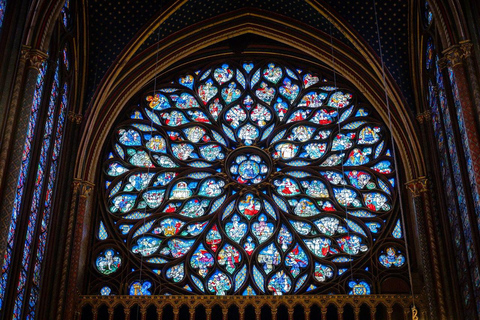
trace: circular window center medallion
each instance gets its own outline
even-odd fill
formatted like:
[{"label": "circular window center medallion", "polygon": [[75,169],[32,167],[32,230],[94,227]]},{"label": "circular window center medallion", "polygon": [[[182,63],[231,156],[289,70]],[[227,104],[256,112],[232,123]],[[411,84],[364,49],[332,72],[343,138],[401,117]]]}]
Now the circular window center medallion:
[{"label": "circular window center medallion", "polygon": [[239,175],[245,180],[253,179],[257,177],[260,173],[260,166],[255,162],[251,160],[245,160],[239,165],[238,170]]},{"label": "circular window center medallion", "polygon": [[269,169],[270,157],[263,151],[256,148],[247,147],[235,150],[228,158],[226,163],[227,165],[227,171],[232,179],[241,184],[248,185],[257,184],[265,180],[269,173]]}]

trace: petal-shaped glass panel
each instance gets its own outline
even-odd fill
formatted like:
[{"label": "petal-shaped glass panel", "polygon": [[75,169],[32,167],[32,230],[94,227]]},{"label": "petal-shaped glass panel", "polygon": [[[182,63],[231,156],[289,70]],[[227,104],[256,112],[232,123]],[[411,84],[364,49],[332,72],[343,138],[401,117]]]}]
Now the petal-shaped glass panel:
[{"label": "petal-shaped glass panel", "polygon": [[[404,235],[397,210],[398,204],[392,141],[389,132],[368,102],[345,84],[326,79],[326,75],[268,61],[264,63],[227,61],[209,65],[207,69],[179,74],[165,87],[144,93],[140,106],[135,106],[111,133],[110,146],[106,152],[101,184],[104,188],[104,212],[97,222],[94,260],[96,277],[127,273],[141,265],[149,281],[129,280],[123,284],[133,294],[163,294],[163,287],[175,294],[298,294],[321,293],[364,294],[373,290],[369,280],[392,269],[405,276]],[[349,278],[357,269],[370,278]]]}]

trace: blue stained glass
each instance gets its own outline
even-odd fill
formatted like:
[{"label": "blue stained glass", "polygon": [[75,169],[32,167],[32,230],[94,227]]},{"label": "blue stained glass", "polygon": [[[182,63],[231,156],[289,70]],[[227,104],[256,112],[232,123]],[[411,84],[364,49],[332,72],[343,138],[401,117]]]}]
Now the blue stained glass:
[{"label": "blue stained glass", "polygon": [[279,207],[279,208],[285,212],[288,212],[288,209],[285,203],[285,202],[275,195],[273,195],[273,197],[276,203]]},{"label": "blue stained glass", "polygon": [[[448,156],[449,152],[447,148],[455,148],[451,131],[449,114],[446,110],[447,106],[443,83],[443,79],[441,73],[437,75],[437,81],[439,89],[439,93],[440,103],[439,103],[433,87],[431,83],[429,85],[429,97],[430,107],[432,111],[432,120],[438,148],[440,155],[440,164],[442,171],[443,181],[445,185],[445,193],[448,199],[447,204],[447,216],[451,225],[451,229],[455,231],[453,234],[453,244],[455,248],[454,252],[456,257],[457,268],[457,276],[465,289],[462,290],[463,300],[468,301],[470,296],[469,289],[470,285],[466,273],[461,271],[467,268],[467,256],[460,231],[461,224],[455,203],[458,200],[461,204],[464,198],[463,196],[456,197],[456,192],[463,195],[463,188],[461,184],[457,184],[458,188],[454,188],[454,180],[456,184],[460,177],[455,175],[452,182],[452,175],[448,161]],[[451,157],[453,168],[458,164],[458,158],[454,150]],[[443,116],[443,121],[448,129],[446,138],[442,129],[442,121],[441,116]],[[441,71],[437,64],[437,73]],[[460,210],[465,206],[459,206]]]},{"label": "blue stained glass", "polygon": [[306,280],[308,275],[306,274],[304,275],[298,279],[296,286],[294,291],[297,292],[302,286]]},{"label": "blue stained glass", "polygon": [[255,296],[256,294],[256,293],[251,286],[248,286],[246,290],[244,291],[242,295],[247,296]]},{"label": "blue stained glass", "polygon": [[426,61],[426,67],[427,69],[431,69],[433,64],[434,52],[433,53],[434,49],[433,41],[431,37],[429,37],[426,44],[426,57],[425,55]]},{"label": "blue stained glass", "polygon": [[223,124],[223,129],[225,133],[228,137],[229,138],[234,141],[236,141],[235,135],[232,130],[227,127],[227,126]]},{"label": "blue stained glass", "polygon": [[386,183],[385,184],[382,180],[378,180],[378,183],[381,189],[385,192],[389,194],[391,194],[390,190]]},{"label": "blue stained glass", "polygon": [[253,272],[254,280],[258,288],[263,292],[264,292],[264,278],[263,276],[258,269],[254,266],[253,268]]},{"label": "blue stained glass", "polygon": [[204,286],[201,280],[196,277],[192,275],[191,277],[195,285],[203,292],[205,292],[204,287]]},{"label": "blue stained glass", "polygon": [[7,283],[10,266],[13,250],[16,226],[24,190],[27,173],[28,175],[31,153],[31,146],[34,136],[40,104],[42,99],[44,83],[44,79],[46,71],[46,63],[44,62],[41,67],[37,78],[35,91],[34,94],[25,143],[17,186],[17,191],[14,202],[7,240],[7,246],[2,266],[0,284],[0,309],[2,308],[3,300]]},{"label": "blue stained glass", "polygon": [[52,198],[54,185],[56,180],[59,161],[60,152],[62,144],[66,113],[68,106],[68,86],[65,82],[63,89],[62,96],[58,110],[57,127],[56,127],[54,144],[51,159],[50,169],[44,206],[41,223],[41,230],[38,239],[38,246],[34,264],[33,285],[30,292],[29,309],[29,314],[33,319],[36,309],[36,302],[38,299],[38,294],[40,287],[40,279],[43,257],[47,241],[48,229],[52,207]]},{"label": "blue stained glass", "polygon": [[111,288],[107,286],[106,286],[102,288],[101,287],[100,294],[103,296],[107,296],[111,294]]},{"label": "blue stained glass", "polygon": [[371,217],[375,217],[376,215],[364,210],[349,210],[348,213],[349,214],[353,216],[366,218]]},{"label": "blue stained glass", "polygon": [[429,1],[425,1],[425,16],[427,23],[428,27],[429,26],[432,24],[433,18],[433,13],[431,11],[428,2]]},{"label": "blue stained glass", "polygon": [[352,122],[345,125],[341,128],[343,132],[343,130],[352,130],[356,129],[367,122],[363,121],[355,121],[357,122]]},{"label": "blue stained glass", "polygon": [[298,78],[295,74],[294,72],[287,68],[286,67],[286,71],[288,75],[289,76],[296,80],[298,80]]},{"label": "blue stained glass", "polygon": [[69,70],[70,64],[68,51],[67,46],[66,46],[63,51],[63,62],[65,66],[66,69]]},{"label": "blue stained glass", "polygon": [[146,108],[145,107],[145,111],[150,119],[156,124],[159,125],[161,125],[160,119],[159,118],[155,113],[151,111]]},{"label": "blue stained glass", "polygon": [[382,141],[376,148],[374,157],[375,159],[378,158],[383,150],[384,145],[384,141]]},{"label": "blue stained glass", "polygon": [[252,77],[251,83],[250,86],[252,89],[258,81],[259,81],[261,73],[259,68]]},{"label": "blue stained glass", "polygon": [[343,263],[349,262],[353,261],[353,259],[346,257],[339,257],[332,259],[332,262]]},{"label": "blue stained glass", "polygon": [[108,238],[108,234],[102,221],[100,221],[100,223],[98,233],[98,237],[100,240],[104,240]]},{"label": "blue stained glass", "polygon": [[7,1],[8,0],[0,0],[0,32],[3,24],[3,21],[5,14],[6,7]]},{"label": "blue stained glass", "polygon": [[157,264],[164,264],[169,262],[165,259],[156,257],[157,258],[150,258],[145,261],[147,262]]},{"label": "blue stained glass", "polygon": [[369,222],[365,223],[372,233],[378,233],[380,228],[381,228],[381,224],[377,222]]},{"label": "blue stained glass", "polygon": [[338,275],[341,275],[349,269],[346,268],[340,268],[342,269],[338,269]]},{"label": "blue stained glass", "polygon": [[281,139],[282,139],[286,132],[286,130],[284,130],[282,131],[275,135],[275,136],[270,143],[271,144],[273,144]]},{"label": "blue stained glass", "polygon": [[267,138],[273,130],[275,126],[274,124],[269,127],[270,128],[265,129],[265,130],[261,138],[261,140],[263,140]]},{"label": "blue stained glass", "polygon": [[223,214],[222,219],[223,220],[231,214],[234,208],[235,202],[236,201],[232,201],[225,209],[225,210]]},{"label": "blue stained glass", "polygon": [[243,66],[244,70],[248,73],[250,73],[250,72],[253,68],[254,67],[253,63],[244,63]]},{"label": "blue stained glass", "polygon": [[370,286],[367,282],[363,280],[360,280],[354,281],[353,280],[349,282],[348,285],[351,289],[352,290],[348,293],[351,295],[369,295],[370,293]]},{"label": "blue stained glass", "polygon": [[210,210],[212,212],[214,212],[222,205],[226,198],[226,195],[223,196],[223,197],[215,201],[212,206]]},{"label": "blue stained glass", "polygon": [[[458,127],[460,132],[461,142],[463,147],[465,159],[471,192],[474,204],[474,207],[477,218],[477,227],[480,232],[480,185],[477,184],[475,167],[472,158],[473,152],[471,149],[472,142],[465,123],[465,113],[467,112],[463,107],[456,81],[455,74],[451,66],[448,69],[448,73],[452,89],[457,119]],[[477,284],[474,289],[474,294],[477,300],[480,301],[480,272],[476,260],[479,253],[477,252],[472,244],[471,238],[473,225],[470,222],[466,207],[462,205],[461,212],[462,216],[464,235],[466,240],[465,242],[468,259],[473,271],[471,275],[473,283]],[[459,181],[458,184],[461,184],[460,175],[460,166],[457,164],[453,166],[455,178]],[[464,198],[458,197],[458,200],[464,202]]]},{"label": "blue stained glass", "polygon": [[156,220],[152,220],[152,221],[145,223],[134,233],[133,238],[134,238],[147,232],[151,227],[155,221]]},{"label": "blue stained glass", "polygon": [[350,116],[353,111],[354,107],[353,106],[351,107],[344,112],[343,112],[338,121],[338,123],[342,123],[344,121]]},{"label": "blue stained glass", "polygon": [[157,131],[156,130],[154,127],[146,125],[140,124],[132,124],[132,126],[137,128],[142,131],[147,132]]},{"label": "blue stained glass", "polygon": [[62,9],[62,20],[65,28],[68,28],[70,24],[70,15],[69,10],[70,0],[66,0],[64,5]]},{"label": "blue stained glass", "polygon": [[208,70],[201,76],[200,81],[204,80],[210,75],[211,71],[211,69]]},{"label": "blue stained glass", "polygon": [[130,295],[151,295],[151,291],[152,283],[148,281],[135,281],[130,285],[129,294]]},{"label": "blue stained glass", "polygon": [[[104,177],[111,184],[105,191],[111,216],[118,224],[105,224],[110,236],[114,233],[124,241],[137,260],[143,256],[147,267],[182,292],[189,291],[208,294],[289,294],[316,289],[308,279],[321,283],[336,276],[339,268],[364,257],[368,251],[377,252],[376,240],[390,235],[391,229],[383,233],[384,223],[390,227],[395,221],[385,221],[398,212],[383,218],[383,212],[391,212],[396,190],[386,179],[391,179],[393,168],[392,159],[384,159],[387,150],[393,148],[384,133],[385,127],[367,118],[368,111],[355,105],[354,94],[327,87],[321,90],[318,77],[273,64],[248,70],[230,63],[211,67],[208,72],[200,71],[191,78],[175,78],[176,92],[156,97],[151,96],[141,113],[152,123],[127,119],[115,132],[118,144],[124,153],[123,159],[113,142],[110,150],[112,159],[105,162]],[[144,185],[131,180],[145,172],[145,167],[151,167],[154,175]],[[164,183],[158,182],[162,168],[174,167],[175,176]],[[164,142],[161,153],[146,146],[155,137],[163,137]],[[142,208],[152,212],[144,227],[139,220],[143,218]],[[191,109],[186,102],[193,99],[202,104]],[[131,133],[122,140],[118,139],[118,130]],[[352,166],[346,173],[339,170],[342,164]],[[349,207],[346,218],[340,218],[343,207]],[[172,103],[187,110],[172,110]],[[208,126],[194,121],[213,121]],[[256,184],[255,188],[247,189],[245,185]],[[329,167],[320,173],[318,167]],[[145,189],[149,186],[162,189]],[[190,89],[194,79],[197,83]]]},{"label": "blue stained glass", "polygon": [[196,161],[194,162],[188,163],[189,166],[197,168],[206,168],[211,166],[213,165],[202,161]]},{"label": "blue stained glass", "polygon": [[364,230],[356,223],[348,219],[346,219],[344,220],[348,223],[347,224],[352,231],[359,233],[366,237],[368,237],[367,236]]},{"label": "blue stained glass", "polygon": [[243,88],[246,88],[246,82],[245,78],[241,72],[237,68],[236,74],[236,78],[239,83],[240,83]]},{"label": "blue stained glass", "polygon": [[234,290],[237,291],[238,291],[245,281],[247,276],[247,268],[245,264],[242,269],[239,271],[235,277],[235,286]]},{"label": "blue stained glass", "polygon": [[212,131],[212,134],[215,140],[220,143],[226,146],[227,144],[227,143],[220,134],[214,131]]},{"label": "blue stained glass", "polygon": [[192,75],[188,75],[184,77],[180,77],[178,81],[179,84],[189,88],[189,89],[193,90],[194,82],[194,77]]},{"label": "blue stained glass", "polygon": [[265,200],[263,201],[265,209],[265,210],[272,218],[276,220],[277,218],[275,211],[273,207],[270,203]]},{"label": "blue stained glass", "polygon": [[393,232],[392,230],[392,235],[393,237],[398,239],[402,238],[402,231],[401,222],[399,218],[396,223]]}]

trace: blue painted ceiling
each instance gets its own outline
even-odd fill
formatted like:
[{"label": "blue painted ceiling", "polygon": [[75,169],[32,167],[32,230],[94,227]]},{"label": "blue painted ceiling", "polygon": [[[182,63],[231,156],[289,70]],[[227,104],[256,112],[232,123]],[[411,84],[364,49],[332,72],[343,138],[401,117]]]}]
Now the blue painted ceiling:
[{"label": "blue painted ceiling", "polygon": [[[137,32],[152,18],[159,15],[165,7],[165,1],[157,0],[119,0],[115,1],[89,1],[88,6],[89,54],[88,97],[92,96],[96,88],[107,71],[119,54],[134,37]],[[251,7],[276,13],[309,25],[330,34],[350,47],[352,45],[342,34],[332,27],[326,18],[303,0],[211,0],[207,1],[195,0],[188,1],[162,24],[159,31],[154,33],[139,50],[139,52],[154,43],[157,39],[166,37],[184,28],[204,20],[242,8]],[[413,109],[412,98],[412,91],[409,73],[407,21],[409,4],[407,0],[375,0],[384,59],[387,68],[394,78]],[[358,32],[371,47],[379,54],[378,37],[373,0],[324,0],[330,7]]]}]

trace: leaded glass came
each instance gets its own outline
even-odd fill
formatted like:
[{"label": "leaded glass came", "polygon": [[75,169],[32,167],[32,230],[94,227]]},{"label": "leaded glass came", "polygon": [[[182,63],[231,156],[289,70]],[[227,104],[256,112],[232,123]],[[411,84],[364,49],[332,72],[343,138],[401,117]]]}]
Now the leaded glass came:
[{"label": "leaded glass came", "polygon": [[[335,293],[370,294],[375,277],[381,272],[405,269],[405,251],[396,209],[397,193],[389,133],[370,107],[360,101],[355,91],[328,81],[315,74],[271,62],[261,64],[228,62],[177,77],[175,82],[142,95],[142,103],[132,110],[131,117],[117,125],[108,148],[102,181],[105,188],[103,217],[97,227],[97,244],[93,258],[98,285],[98,294],[170,294],[175,293],[218,294],[252,294]],[[128,293],[105,285],[110,279],[127,279]]]}]

